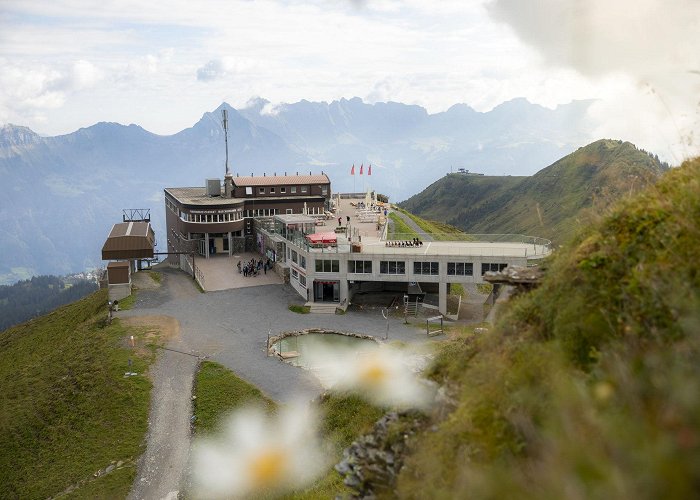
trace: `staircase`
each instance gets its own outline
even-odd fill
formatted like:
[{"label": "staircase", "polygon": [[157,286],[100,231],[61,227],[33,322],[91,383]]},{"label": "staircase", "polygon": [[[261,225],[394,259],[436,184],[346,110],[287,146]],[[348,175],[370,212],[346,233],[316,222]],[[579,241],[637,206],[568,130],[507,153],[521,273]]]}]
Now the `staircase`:
[{"label": "staircase", "polygon": [[416,317],[417,316],[418,306],[418,302],[417,300],[413,302],[408,301],[404,303],[404,312],[406,316],[412,316]]},{"label": "staircase", "polygon": [[310,313],[325,314],[335,314],[338,304],[334,303],[312,302],[308,302],[304,305],[310,306]]}]

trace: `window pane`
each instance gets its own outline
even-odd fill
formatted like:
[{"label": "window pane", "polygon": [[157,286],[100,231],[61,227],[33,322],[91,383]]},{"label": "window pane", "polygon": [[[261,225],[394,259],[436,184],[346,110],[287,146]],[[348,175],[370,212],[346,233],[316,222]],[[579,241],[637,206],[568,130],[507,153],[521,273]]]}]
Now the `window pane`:
[{"label": "window pane", "polygon": [[332,272],[339,272],[339,260],[332,260]]},{"label": "window pane", "polygon": [[383,274],[387,274],[388,272],[388,262],[386,261],[380,261],[380,273]]},{"label": "window pane", "polygon": [[364,273],[372,273],[372,261],[365,261],[364,266]]},{"label": "window pane", "polygon": [[455,263],[449,262],[448,261],[447,268],[447,274],[450,275],[455,275]]},{"label": "window pane", "polygon": [[414,262],[414,265],[413,270],[414,274],[421,274],[421,263],[419,262]]},{"label": "window pane", "polygon": [[473,275],[473,264],[471,263],[465,263],[465,270],[464,275],[471,276]]},{"label": "window pane", "polygon": [[396,274],[405,274],[405,262],[403,261],[401,261],[396,263],[396,270],[397,268]]},{"label": "window pane", "polygon": [[321,260],[316,260],[315,263],[315,271],[318,272],[323,272],[323,261]]}]

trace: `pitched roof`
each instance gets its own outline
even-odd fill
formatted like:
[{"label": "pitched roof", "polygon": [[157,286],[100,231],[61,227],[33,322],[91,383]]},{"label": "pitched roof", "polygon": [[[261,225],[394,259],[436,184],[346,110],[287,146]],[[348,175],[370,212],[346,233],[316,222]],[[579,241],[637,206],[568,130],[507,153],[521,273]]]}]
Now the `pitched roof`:
[{"label": "pitched roof", "polygon": [[240,187],[251,186],[276,186],[314,184],[331,184],[328,177],[325,173],[318,175],[309,175],[257,176],[235,177],[233,179],[235,185]]},{"label": "pitched roof", "polygon": [[121,259],[152,258],[154,254],[155,239],[155,235],[153,230],[148,222],[124,222],[115,224],[103,246],[102,251],[102,260]]}]

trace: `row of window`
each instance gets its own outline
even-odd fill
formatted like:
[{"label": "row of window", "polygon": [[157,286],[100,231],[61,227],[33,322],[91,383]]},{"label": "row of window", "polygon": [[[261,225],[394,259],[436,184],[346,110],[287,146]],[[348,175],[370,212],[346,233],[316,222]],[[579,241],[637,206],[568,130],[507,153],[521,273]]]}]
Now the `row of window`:
[{"label": "row of window", "polygon": [[[473,263],[469,262],[447,262],[447,275],[454,276],[473,276]],[[405,261],[380,261],[380,274],[399,275],[406,274],[406,265]],[[439,262],[413,262],[413,275],[439,275]],[[348,260],[348,273],[361,274],[372,274],[372,261]],[[339,260],[319,260],[315,261],[315,266],[316,272],[339,272]],[[482,263],[481,268],[482,275],[488,271],[500,271],[508,265],[504,263]],[[295,256],[296,252],[292,250],[292,260],[296,263]]]},{"label": "row of window", "polygon": [[326,260],[317,259],[315,262],[315,272],[339,272],[339,260],[331,259],[324,259]]},{"label": "row of window", "polygon": [[[278,188],[280,194],[287,194],[287,187],[258,187],[258,193],[263,195],[268,194],[276,194]],[[297,188],[301,194],[306,194],[309,190],[309,186],[303,185],[305,186],[289,186],[290,194],[297,194]],[[322,195],[326,196],[328,193],[328,186],[321,186]],[[247,186],[246,191],[246,195],[252,195],[252,188]]]},{"label": "row of window", "polygon": [[215,214],[201,214],[180,212],[180,219],[187,222],[207,223],[226,222],[238,221],[243,219],[243,211],[239,209],[234,211],[225,213]]},{"label": "row of window", "polygon": [[[267,188],[263,187],[259,187],[258,194],[276,194],[276,187],[271,187]],[[300,190],[300,193],[308,193],[308,186],[299,186]],[[290,186],[290,194],[297,194],[297,186]],[[287,193],[286,187],[279,187],[279,194],[285,194]],[[322,194],[327,194],[327,187],[323,188],[325,192]],[[253,194],[250,192],[246,188],[246,194]]]},{"label": "row of window", "polygon": [[292,278],[297,281],[305,288],[307,283],[305,275],[298,272],[296,269],[292,268],[291,273]]},{"label": "row of window", "polygon": [[306,269],[306,258],[304,255],[300,254],[294,250],[292,250],[288,249],[292,262],[299,264],[302,268]]}]

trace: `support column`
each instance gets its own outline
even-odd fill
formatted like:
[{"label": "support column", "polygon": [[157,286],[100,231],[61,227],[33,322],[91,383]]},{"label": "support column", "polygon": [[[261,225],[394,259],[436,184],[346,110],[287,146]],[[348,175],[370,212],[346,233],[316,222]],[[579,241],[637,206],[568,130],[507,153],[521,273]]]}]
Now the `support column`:
[{"label": "support column", "polygon": [[230,258],[233,254],[233,239],[232,232],[230,231],[228,232],[229,252],[229,256]]},{"label": "support column", "polygon": [[349,300],[348,295],[348,280],[346,279],[341,278],[339,281],[339,296],[340,304],[346,304]]},{"label": "support column", "polygon": [[439,312],[444,315],[448,314],[447,313],[447,283],[440,280],[439,285]]},{"label": "support column", "polygon": [[209,233],[205,233],[205,256],[208,260],[209,256]]}]

